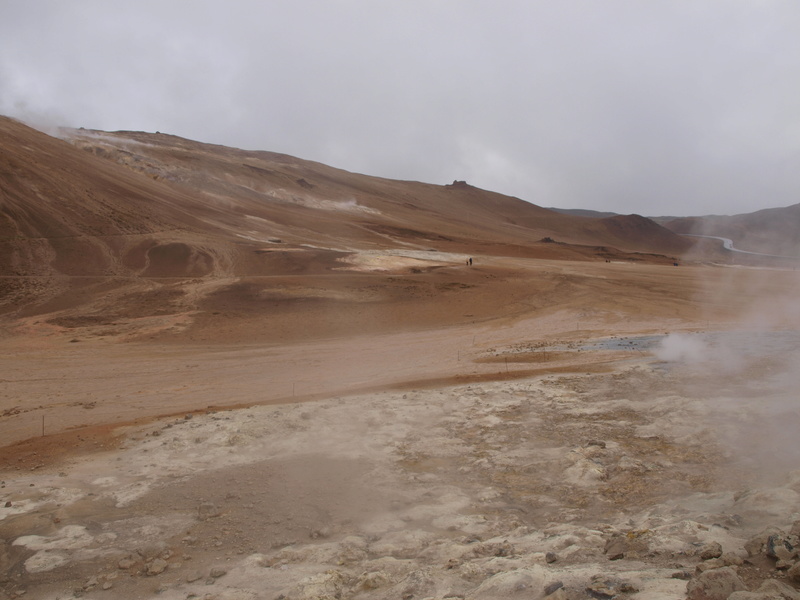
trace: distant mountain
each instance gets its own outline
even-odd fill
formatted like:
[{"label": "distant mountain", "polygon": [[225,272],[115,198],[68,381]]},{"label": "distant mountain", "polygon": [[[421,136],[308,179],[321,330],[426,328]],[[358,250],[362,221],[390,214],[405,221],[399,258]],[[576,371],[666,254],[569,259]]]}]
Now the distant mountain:
[{"label": "distant mountain", "polygon": [[619,213],[590,210],[588,209],[568,209],[553,207],[549,207],[548,209],[561,214],[593,218],[604,218],[616,216]]},{"label": "distant mountain", "polygon": [[723,237],[732,240],[737,248],[748,251],[783,256],[800,256],[800,203],[787,207],[765,209],[751,213],[728,216],[711,216],[678,218],[662,223],[665,227],[677,233]]}]

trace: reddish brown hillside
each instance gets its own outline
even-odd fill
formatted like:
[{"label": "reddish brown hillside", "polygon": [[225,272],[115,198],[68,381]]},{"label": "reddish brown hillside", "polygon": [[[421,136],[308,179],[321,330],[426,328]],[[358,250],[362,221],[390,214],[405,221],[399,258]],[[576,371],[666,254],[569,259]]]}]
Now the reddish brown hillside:
[{"label": "reddish brown hillside", "polygon": [[[324,244],[339,248],[347,243],[360,247],[378,248],[409,244],[470,252],[507,253],[511,247],[528,247],[546,235],[569,243],[614,245],[629,251],[681,253],[690,243],[651,222],[646,227],[638,217],[636,226],[619,227],[628,217],[610,221],[563,215],[516,198],[482,190],[460,181],[443,186],[370,177],[279,154],[267,152],[252,152],[195,142],[167,135],[130,132],[111,133],[78,131],[68,135],[73,143],[86,150],[112,159],[135,170],[190,190],[208,202],[229,207],[223,223],[239,236],[250,230],[253,238],[275,237],[301,244]],[[256,226],[253,217],[264,220]]]},{"label": "reddish brown hillside", "polygon": [[[169,278],[217,281],[212,286],[230,286],[239,277],[330,275],[352,264],[384,260],[368,253],[406,253],[405,268],[421,258],[408,253],[448,252],[445,264],[461,264],[464,256],[508,256],[576,260],[602,260],[610,257],[669,261],[666,257],[629,256],[624,253],[678,254],[691,243],[639,216],[596,219],[560,214],[519,199],[476,188],[460,181],[444,186],[366,176],[280,154],[241,150],[196,142],[158,133],[63,130],[60,140],[0,116],[0,311],[35,315],[102,300],[120,314],[152,315],[170,311],[183,301],[189,311],[212,289],[204,286],[201,294],[185,288],[165,289]],[[414,270],[438,268],[424,257]],[[108,308],[98,305],[89,312],[108,315]],[[385,268],[369,263],[374,274]],[[542,243],[548,237],[560,244]],[[122,289],[137,290],[124,296]]]},{"label": "reddish brown hillside", "polygon": [[[172,271],[181,276],[210,272],[211,256],[219,253],[215,236],[218,232],[204,224],[202,210],[178,190],[169,188],[129,171],[110,161],[77,151],[70,144],[37,132],[8,119],[0,119],[0,275],[133,275],[150,269]],[[201,231],[205,234],[202,243],[190,233]]]}]

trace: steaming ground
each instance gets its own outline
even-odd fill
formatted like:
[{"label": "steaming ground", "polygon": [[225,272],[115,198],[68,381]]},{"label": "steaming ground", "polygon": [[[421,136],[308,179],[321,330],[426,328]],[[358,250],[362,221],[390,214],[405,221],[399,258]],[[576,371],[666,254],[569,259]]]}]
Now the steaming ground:
[{"label": "steaming ground", "polygon": [[[789,529],[798,517],[800,475],[784,468],[797,458],[798,443],[789,436],[779,437],[775,419],[796,426],[799,413],[787,395],[786,362],[740,354],[735,371],[722,371],[705,353],[701,367],[679,348],[716,347],[707,337],[678,336],[663,343],[656,356],[637,353],[611,373],[538,376],[511,381],[334,397],[302,404],[256,407],[170,419],[128,429],[118,450],[77,458],[56,467],[5,473],[0,510],[5,594],[37,599],[86,597],[184,599],[470,598],[523,598],[680,598],[709,544],[717,541],[731,562],[745,557],[745,542],[768,525]],[[766,434],[777,452],[775,463],[764,463],[752,453]],[[753,589],[773,572],[754,566],[745,575]]]},{"label": "steaming ground", "polygon": [[[736,576],[753,591],[766,582],[796,586],[789,556],[780,567],[759,549],[782,539],[800,548],[798,449],[796,272],[650,264],[570,262],[478,257],[472,268],[458,261],[430,272],[370,275],[420,257],[404,251],[382,256],[362,253],[352,265],[358,274],[240,282],[209,280],[151,283],[186,288],[179,303],[110,292],[85,306],[60,305],[44,315],[19,315],[4,332],[0,408],[0,595],[46,600],[80,597],[183,600],[405,599],[681,598],[704,577],[697,569]],[[781,528],[785,537],[752,538],[766,527]],[[742,328],[742,315],[757,317],[758,329]],[[169,312],[144,313],[144,299]],[[214,295],[217,284],[233,288]]]}]

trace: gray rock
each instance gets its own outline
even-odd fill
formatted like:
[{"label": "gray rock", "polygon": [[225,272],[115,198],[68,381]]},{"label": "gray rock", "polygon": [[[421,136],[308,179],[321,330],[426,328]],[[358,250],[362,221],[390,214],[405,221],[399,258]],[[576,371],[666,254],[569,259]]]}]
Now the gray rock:
[{"label": "gray rock", "polygon": [[544,592],[545,596],[549,596],[558,590],[564,587],[563,581],[557,581],[550,584],[544,588]]},{"label": "gray rock", "polygon": [[227,572],[224,568],[216,567],[211,569],[210,574],[211,577],[216,579],[221,577],[227,574]]},{"label": "gray rock", "polygon": [[550,564],[554,563],[558,560],[558,556],[553,552],[547,552],[545,556],[545,559],[548,564]]},{"label": "gray rock", "polygon": [[739,591],[747,591],[746,586],[733,567],[724,567],[716,569],[709,570],[702,573],[694,579],[690,581],[687,587],[687,591],[686,600],[727,600],[732,593]]}]

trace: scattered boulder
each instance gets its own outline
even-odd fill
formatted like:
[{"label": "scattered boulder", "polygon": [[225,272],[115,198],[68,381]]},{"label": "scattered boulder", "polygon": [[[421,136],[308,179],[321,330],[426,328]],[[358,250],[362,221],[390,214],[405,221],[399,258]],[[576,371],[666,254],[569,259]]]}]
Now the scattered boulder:
[{"label": "scattered boulder", "polygon": [[671,578],[676,579],[685,580],[689,580],[692,578],[692,574],[690,571],[682,570],[684,571],[680,571],[674,572],[671,576]]},{"label": "scattered boulder", "polygon": [[544,589],[545,596],[550,596],[560,589],[564,588],[564,583],[561,581],[557,581],[548,585]]},{"label": "scattered boulder", "polygon": [[746,586],[733,567],[724,567],[716,569],[708,570],[702,573],[688,583],[686,600],[727,600],[732,593],[739,591],[747,591]]},{"label": "scattered boulder", "polygon": [[640,591],[630,583],[617,578],[601,575],[594,575],[585,590],[589,596],[598,600],[610,600],[623,593],[634,593]]},{"label": "scattered boulder", "polygon": [[727,552],[722,554],[719,558],[723,562],[725,566],[741,566],[743,563],[743,559],[738,555],[731,552]]},{"label": "scattered boulder", "polygon": [[567,593],[565,588],[560,588],[552,594],[545,597],[548,600],[569,600],[569,597]]},{"label": "scattered boulder", "polygon": [[710,559],[697,564],[695,571],[698,574],[715,569],[718,569],[727,566],[722,560],[718,558],[713,558],[715,559]]},{"label": "scattered boulder", "polygon": [[699,554],[700,559],[705,561],[718,558],[722,556],[723,552],[721,544],[718,542],[712,542],[702,547]]},{"label": "scattered boulder", "polygon": [[607,539],[604,548],[604,552],[609,560],[619,560],[623,558],[646,553],[649,549],[645,538],[648,531],[631,531],[626,533],[614,533],[611,537]]},{"label": "scattered boulder", "polygon": [[763,582],[757,591],[753,592],[747,591],[738,591],[731,594],[727,600],[800,600],[800,592],[780,581],[770,579]]},{"label": "scattered boulder", "polygon": [[783,531],[776,527],[770,527],[753,537],[745,543],[744,547],[750,557],[766,552],[767,543],[770,537],[776,535],[783,536]]},{"label": "scattered boulder", "polygon": [[191,571],[186,577],[186,582],[188,583],[192,583],[199,580],[203,578],[203,574],[199,571]]},{"label": "scattered boulder", "polygon": [[797,541],[792,539],[795,543],[791,543],[787,536],[782,533],[778,533],[768,536],[766,544],[766,554],[771,558],[782,561],[790,561],[797,556],[797,551],[795,548]]},{"label": "scattered boulder", "polygon": [[743,563],[742,559],[731,553],[727,553],[717,558],[712,558],[698,564],[696,568],[696,573],[701,573],[710,570],[724,567],[739,566]]},{"label": "scattered boulder", "polygon": [[167,568],[168,564],[165,560],[160,558],[155,558],[152,562],[148,563],[147,568],[147,574],[152,576],[162,574]]},{"label": "scattered boulder", "polygon": [[800,583],[800,561],[789,568],[787,572],[787,576],[793,581]]}]

